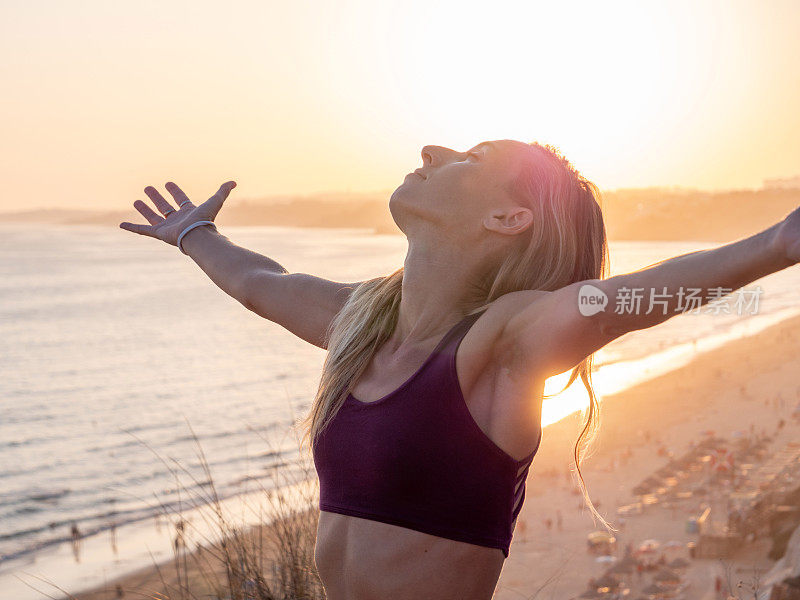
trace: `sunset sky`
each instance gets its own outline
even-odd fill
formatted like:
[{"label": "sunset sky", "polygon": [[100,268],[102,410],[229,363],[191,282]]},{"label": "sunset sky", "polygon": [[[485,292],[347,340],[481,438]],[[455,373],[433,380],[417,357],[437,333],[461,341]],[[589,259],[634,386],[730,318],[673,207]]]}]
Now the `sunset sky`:
[{"label": "sunset sky", "polygon": [[0,5],[0,73],[2,77],[0,174],[3,186],[0,211],[47,207],[128,209],[146,186],[176,181],[196,200],[204,200],[223,182],[234,178],[239,185],[230,198],[250,198],[287,193],[392,190],[421,163],[420,148],[429,143],[464,150],[486,139],[536,140],[557,145],[579,170],[604,189],[658,185],[712,188],[760,187],[764,178],[800,175],[800,2],[554,2],[378,1],[374,0],[298,1],[140,1],[136,2],[5,0]]}]

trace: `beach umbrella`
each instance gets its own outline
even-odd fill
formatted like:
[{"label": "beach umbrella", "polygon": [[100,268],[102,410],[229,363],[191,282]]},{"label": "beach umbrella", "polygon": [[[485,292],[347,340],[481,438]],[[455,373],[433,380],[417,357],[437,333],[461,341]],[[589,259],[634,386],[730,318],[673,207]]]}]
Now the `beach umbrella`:
[{"label": "beach umbrella", "polygon": [[587,537],[589,541],[594,543],[601,542],[611,542],[615,541],[615,537],[609,533],[605,531],[595,531],[590,533],[589,533]]},{"label": "beach umbrella", "polygon": [[640,550],[644,549],[647,551],[654,551],[660,546],[660,542],[655,539],[646,539],[640,543],[639,548]]},{"label": "beach umbrella", "polygon": [[652,493],[641,496],[641,501],[643,505],[651,505],[655,504],[659,502],[659,498],[656,494]]},{"label": "beach umbrella", "polygon": [[733,454],[727,449],[723,448],[719,448],[711,455],[710,464],[711,468],[717,471],[729,471],[733,466]]},{"label": "beach umbrella", "polygon": [[603,563],[612,563],[617,561],[617,558],[615,556],[607,555],[602,555],[595,558],[596,562]]}]

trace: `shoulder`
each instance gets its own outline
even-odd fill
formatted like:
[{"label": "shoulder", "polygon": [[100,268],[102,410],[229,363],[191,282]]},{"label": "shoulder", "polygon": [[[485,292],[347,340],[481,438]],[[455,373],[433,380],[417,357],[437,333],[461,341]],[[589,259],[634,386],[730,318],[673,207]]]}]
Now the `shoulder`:
[{"label": "shoulder", "polygon": [[473,328],[489,335],[493,341],[500,342],[510,321],[522,310],[538,300],[547,296],[550,292],[535,290],[521,290],[507,293],[492,301],[477,320]]},{"label": "shoulder", "polygon": [[558,291],[532,290],[521,290],[508,293],[495,300],[485,314],[492,333],[486,355],[486,365],[493,365],[495,369],[504,369],[515,373],[519,377],[529,377],[538,372],[539,364],[554,352],[552,344],[548,343],[549,333],[561,319],[560,314],[565,308],[564,288]]},{"label": "shoulder", "polygon": [[509,317],[513,316],[521,309],[531,305],[535,301],[552,296],[553,292],[541,290],[521,290],[510,292],[503,295],[496,299],[490,306],[496,309],[498,314],[504,314]]},{"label": "shoulder", "polygon": [[479,371],[496,362],[502,357],[507,355],[514,343],[513,338],[509,333],[509,324],[522,310],[538,300],[548,296],[551,292],[535,290],[521,290],[507,293],[491,302],[488,307],[474,323],[467,333],[459,350],[459,355],[463,356],[462,361],[472,367],[471,371]]},{"label": "shoulder", "polygon": [[545,378],[561,373],[576,366],[588,356],[621,334],[610,325],[604,308],[592,307],[587,311],[583,300],[586,284],[594,285],[597,280],[575,282],[553,291],[526,290],[508,294],[498,299],[497,322],[504,324],[494,343],[493,357],[502,367],[510,370],[519,376]]},{"label": "shoulder", "polygon": [[552,297],[553,292],[538,290],[521,290],[508,293],[498,298],[490,304],[484,315],[495,331],[494,344],[494,352],[503,351],[513,342],[514,336],[514,320],[524,311],[530,312],[531,307],[537,304],[547,304],[541,301]]}]

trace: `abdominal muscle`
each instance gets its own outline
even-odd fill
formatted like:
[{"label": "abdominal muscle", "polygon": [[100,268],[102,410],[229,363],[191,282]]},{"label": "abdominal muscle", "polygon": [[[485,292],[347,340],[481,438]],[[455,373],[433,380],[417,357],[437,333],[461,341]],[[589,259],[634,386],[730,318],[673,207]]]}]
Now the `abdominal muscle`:
[{"label": "abdominal muscle", "polygon": [[389,524],[321,510],[315,552],[315,560],[328,600],[418,600],[422,598],[430,600],[489,600],[492,596],[504,562],[502,550],[447,539]]}]

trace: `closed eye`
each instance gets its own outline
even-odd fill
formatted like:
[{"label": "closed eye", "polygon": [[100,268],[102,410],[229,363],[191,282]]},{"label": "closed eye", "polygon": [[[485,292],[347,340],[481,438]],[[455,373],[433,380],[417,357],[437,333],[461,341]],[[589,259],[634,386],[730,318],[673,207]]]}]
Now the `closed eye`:
[{"label": "closed eye", "polygon": [[467,154],[467,158],[469,158],[471,156],[475,156],[476,158],[480,155],[477,154],[479,153],[471,152]]}]

